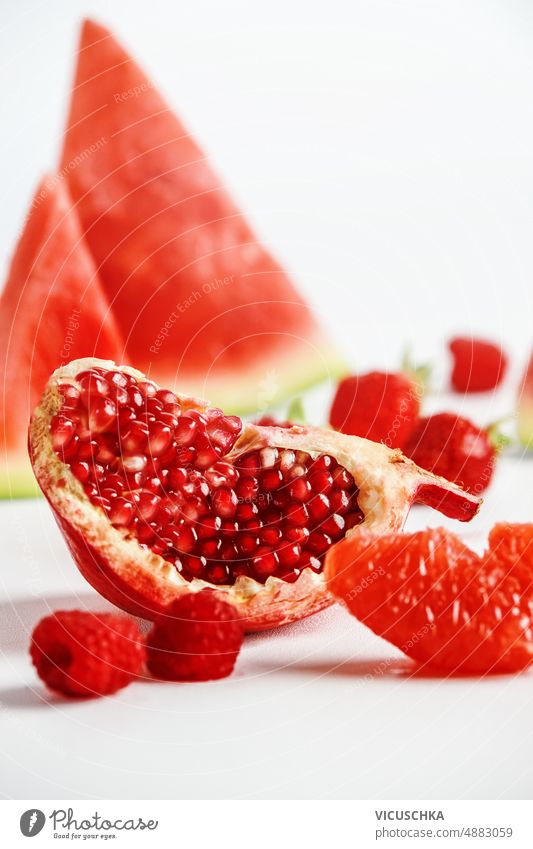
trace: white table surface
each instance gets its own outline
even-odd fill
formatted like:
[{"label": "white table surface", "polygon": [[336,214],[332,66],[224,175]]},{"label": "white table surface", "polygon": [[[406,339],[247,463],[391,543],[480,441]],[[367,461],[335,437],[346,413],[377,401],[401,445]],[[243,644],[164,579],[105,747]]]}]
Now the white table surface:
[{"label": "white table surface", "polygon": [[[208,684],[135,683],[112,698],[87,701],[68,701],[49,695],[36,677],[27,654],[29,632],[42,615],[59,608],[103,609],[107,606],[78,575],[44,500],[4,504],[0,509],[2,548],[2,600],[0,604],[0,640],[4,654],[0,683],[1,793],[12,798],[460,798],[530,798],[533,790],[532,733],[533,675],[453,679],[417,677],[411,663],[337,607],[296,625],[247,639],[232,678]],[[504,460],[480,518],[460,529],[467,542],[482,548],[485,533],[496,518],[523,521],[533,516],[532,463],[512,458]],[[410,528],[437,521],[425,507],[411,513]]]},{"label": "white table surface", "polygon": [[[79,17],[91,13],[120,33],[197,134],[269,245],[275,248],[357,368],[396,366],[405,342],[414,343],[416,357],[433,357],[446,370],[443,342],[452,332],[465,329],[502,338],[514,357],[508,391],[476,400],[429,398],[429,407],[457,409],[485,422],[513,410],[516,377],[530,351],[533,262],[531,230],[533,186],[533,12],[525,0],[403,0],[334,0],[326,5],[271,0],[268,10],[247,0],[202,0],[186,4],[144,0],[22,0],[4,9],[0,31],[0,64],[4,117],[1,160],[0,259],[9,257],[37,177],[56,162]],[[0,504],[0,644],[4,655],[0,673],[0,795],[17,798],[119,797],[439,798],[530,797],[533,790],[532,676],[450,680],[415,676],[399,655],[338,607],[286,630],[249,638],[231,679],[206,685],[134,684],[111,699],[72,703],[48,696],[30,666],[27,651],[30,630],[43,614],[61,607],[103,609],[104,604],[77,573],[43,500]],[[459,531],[479,549],[494,521],[533,519],[532,459],[504,458],[479,519]],[[410,528],[439,521],[428,509],[413,510]]]}]

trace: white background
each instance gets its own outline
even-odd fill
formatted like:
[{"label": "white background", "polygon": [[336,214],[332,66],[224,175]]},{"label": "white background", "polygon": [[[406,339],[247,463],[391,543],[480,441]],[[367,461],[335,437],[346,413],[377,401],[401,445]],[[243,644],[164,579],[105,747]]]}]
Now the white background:
[{"label": "white background", "polygon": [[[469,329],[502,339],[513,356],[513,371],[503,392],[467,404],[455,397],[430,399],[433,408],[451,405],[485,422],[513,409],[516,376],[528,356],[532,338],[533,210],[533,6],[526,0],[331,0],[327,3],[235,0],[182,2],[20,1],[4,5],[0,33],[0,72],[3,121],[1,139],[0,261],[5,265],[39,174],[54,166],[59,150],[79,18],[89,12],[112,27],[143,64],[205,146],[266,241],[285,262],[357,367],[395,366],[407,341],[419,357],[431,356],[445,372],[444,340],[452,332]],[[338,609],[287,630],[249,640],[234,677],[214,685],[134,685],[111,700],[70,704],[46,697],[25,658],[29,630],[48,608],[103,605],[76,573],[43,502],[3,505],[0,509],[4,598],[0,619],[5,656],[0,695],[4,764],[1,791],[6,797],[179,797],[378,798],[530,797],[533,789],[531,732],[532,682],[529,676],[482,681],[415,678],[390,649]],[[532,520],[531,464],[512,454],[503,462],[480,519],[461,533],[478,548],[495,519]],[[411,526],[437,521],[429,512],[418,510]]]}]

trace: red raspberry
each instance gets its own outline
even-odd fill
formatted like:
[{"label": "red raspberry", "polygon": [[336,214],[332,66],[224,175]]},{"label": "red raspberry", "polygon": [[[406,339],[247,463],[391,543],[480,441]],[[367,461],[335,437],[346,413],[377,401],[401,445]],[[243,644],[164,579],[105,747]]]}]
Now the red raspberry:
[{"label": "red raspberry", "polygon": [[39,676],[49,688],[71,696],[91,696],[111,694],[124,687],[135,677],[142,673],[145,657],[145,646],[138,627],[134,620],[114,614],[73,611],[60,611],[42,619],[34,629],[30,647],[30,654]]},{"label": "red raspberry", "polygon": [[420,386],[404,373],[388,373],[375,371],[364,375],[347,377],[340,382],[330,412],[330,423],[335,429],[345,433],[384,443],[390,448],[403,448],[412,431],[420,410]]},{"label": "red raspberry", "polygon": [[166,614],[155,623],[147,638],[148,668],[155,677],[168,680],[203,681],[226,677],[231,673],[243,641],[243,628],[237,617],[236,609],[210,589],[195,593],[186,593],[170,605]]},{"label": "red raspberry", "polygon": [[454,360],[451,381],[452,386],[456,391],[465,393],[472,392],[488,391],[499,385],[503,378],[507,367],[507,358],[500,346],[487,341],[470,337],[460,337],[452,339],[448,344]]},{"label": "red raspberry", "polygon": [[458,484],[468,491],[479,495],[489,485],[494,471],[496,452],[492,434],[489,429],[481,429],[466,418],[450,413],[439,413],[428,417],[419,419],[404,450],[406,454],[419,466]]}]

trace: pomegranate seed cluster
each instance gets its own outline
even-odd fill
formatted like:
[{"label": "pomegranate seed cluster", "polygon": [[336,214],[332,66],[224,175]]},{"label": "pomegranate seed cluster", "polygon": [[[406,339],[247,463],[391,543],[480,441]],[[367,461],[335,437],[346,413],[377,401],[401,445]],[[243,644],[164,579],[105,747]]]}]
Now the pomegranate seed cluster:
[{"label": "pomegranate seed cluster", "polygon": [[242,421],[217,409],[195,410],[172,392],[121,372],[95,368],[78,374],[73,382],[59,384],[63,404],[50,423],[53,449],[83,486],[90,501],[104,511],[112,525],[134,535],[139,543],[173,563],[185,579],[199,578],[218,585],[233,584],[239,576],[250,576],[263,583],[272,575],[293,583],[305,567],[320,572],[327,549],[364,518],[357,504],[357,490],[352,476],[329,455],[312,456],[306,452],[268,447],[245,454],[232,464],[223,459],[232,449],[242,429]]}]

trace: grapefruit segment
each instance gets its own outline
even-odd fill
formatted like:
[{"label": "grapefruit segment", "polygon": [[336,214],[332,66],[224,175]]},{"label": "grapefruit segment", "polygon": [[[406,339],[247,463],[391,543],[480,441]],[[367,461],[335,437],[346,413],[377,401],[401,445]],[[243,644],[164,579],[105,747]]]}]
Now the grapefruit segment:
[{"label": "grapefruit segment", "polygon": [[490,532],[488,550],[481,556],[469,549],[457,536],[442,528],[428,530],[408,535],[395,533],[378,536],[362,528],[331,549],[326,557],[325,572],[328,588],[359,620],[421,664],[447,674],[481,674],[515,672],[528,667],[533,659],[533,524],[498,524]]},{"label": "grapefruit segment", "polygon": [[0,496],[24,496],[36,493],[35,482],[27,455],[27,421],[46,384],[51,370],[82,354],[122,358],[123,351],[120,335],[99,280],[92,258],[86,247],[64,183],[59,177],[47,177],[40,185],[34,197],[28,218],[11,263],[6,284],[0,299],[0,372],[2,379],[0,390]]},{"label": "grapefruit segment", "polygon": [[91,21],[84,22],[61,165],[66,175],[85,233],[129,352],[129,359],[160,382],[187,392],[206,395],[229,411],[255,410],[267,384],[268,404],[276,404],[298,390],[343,371],[343,364],[284,270],[258,240],[190,133],[173,113],[138,65],[106,29]]}]

